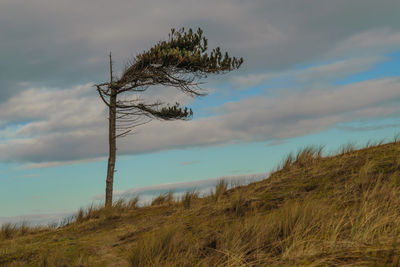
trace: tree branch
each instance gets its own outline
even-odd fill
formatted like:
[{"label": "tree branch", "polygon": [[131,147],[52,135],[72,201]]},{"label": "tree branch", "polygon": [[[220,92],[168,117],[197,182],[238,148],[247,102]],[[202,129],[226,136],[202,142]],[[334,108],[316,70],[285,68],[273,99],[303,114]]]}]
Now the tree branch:
[{"label": "tree branch", "polygon": [[111,107],[111,106],[106,100],[103,95],[104,92],[103,91],[99,85],[96,85],[97,89],[98,92],[103,102],[109,107]]}]

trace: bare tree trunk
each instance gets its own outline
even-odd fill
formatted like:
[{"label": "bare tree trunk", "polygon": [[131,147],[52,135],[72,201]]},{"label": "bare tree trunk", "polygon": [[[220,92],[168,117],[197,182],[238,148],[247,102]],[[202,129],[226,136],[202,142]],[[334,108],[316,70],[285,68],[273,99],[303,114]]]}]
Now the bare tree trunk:
[{"label": "bare tree trunk", "polygon": [[116,156],[116,104],[117,94],[116,90],[113,86],[112,69],[112,65],[111,52],[110,54],[110,89],[111,97],[110,95],[109,118],[109,153],[107,173],[106,184],[106,189],[105,206],[108,207],[112,206],[113,186],[114,175]]}]

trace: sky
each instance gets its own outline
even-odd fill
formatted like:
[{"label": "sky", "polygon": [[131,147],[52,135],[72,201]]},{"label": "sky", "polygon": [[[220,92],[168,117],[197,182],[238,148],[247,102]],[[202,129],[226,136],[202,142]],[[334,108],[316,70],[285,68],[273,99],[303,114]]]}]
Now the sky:
[{"label": "sky", "polygon": [[309,145],[323,145],[326,154],[333,153],[349,142],[359,147],[371,140],[390,142],[400,131],[400,4],[399,0],[263,0],[241,1],[219,0],[156,0],[138,1],[114,0],[57,1],[51,0],[1,0],[0,5],[0,179],[0,222],[25,218],[44,220],[71,213],[84,206],[101,202],[104,196],[108,149],[106,107],[99,98],[93,85],[108,80],[108,53],[112,51],[115,71],[120,73],[130,59],[167,37],[171,28],[202,28],[211,48],[218,46],[232,55],[245,58],[242,67],[227,74],[207,77],[202,87],[209,95],[194,99],[171,88],[149,88],[146,97],[171,103],[179,102],[193,109],[193,120],[168,122],[154,121],[136,128],[134,134],[117,140],[117,161],[114,185],[115,195],[140,194],[147,200],[163,190],[175,189],[178,193],[192,187],[207,191],[221,177],[241,179],[266,177],[287,154]]}]

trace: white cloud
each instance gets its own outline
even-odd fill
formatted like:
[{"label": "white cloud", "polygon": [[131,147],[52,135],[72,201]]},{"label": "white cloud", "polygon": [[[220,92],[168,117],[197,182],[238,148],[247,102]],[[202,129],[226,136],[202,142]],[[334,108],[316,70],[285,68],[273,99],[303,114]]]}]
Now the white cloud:
[{"label": "white cloud", "polygon": [[[98,161],[104,159],[104,157],[99,157],[101,158],[95,158],[85,159],[66,161],[55,161],[36,163],[29,163],[22,165],[23,166],[19,169],[31,169],[46,168],[59,166],[64,165],[79,164],[84,163],[88,163]],[[22,176],[25,177],[33,177],[38,175],[31,175],[29,176]]]},{"label": "white cloud", "polygon": [[[0,161],[24,162],[27,168],[45,167],[105,157],[107,152],[107,113],[89,81],[101,81],[107,78],[107,64],[105,55],[111,48],[115,58],[115,70],[121,69],[125,58],[149,47],[159,40],[166,37],[171,27],[202,27],[210,41],[210,47],[222,46],[235,55],[245,57],[243,68],[248,74],[235,76],[231,82],[239,89],[257,85],[276,77],[294,83],[293,87],[283,89],[268,98],[263,95],[226,104],[222,107],[216,107],[214,116],[186,122],[153,122],[140,128],[137,134],[118,141],[118,153],[123,154],[142,153],[164,149],[285,138],[320,131],[343,121],[396,114],[400,111],[394,103],[399,97],[398,82],[396,78],[369,81],[335,88],[330,81],[369,69],[375,64],[385,59],[382,55],[398,48],[400,44],[400,25],[397,12],[400,2],[392,0],[384,0],[378,3],[372,0],[364,0],[362,5],[352,0],[294,2],[257,0],[253,1],[177,1],[167,2],[157,0],[138,2],[94,0],[82,1],[78,10],[75,5],[47,0],[35,0],[27,2],[20,0],[8,0],[0,2],[0,34],[5,38],[0,44],[0,65],[5,71],[0,74],[1,85],[0,122]],[[190,104],[192,100],[170,88],[155,88],[149,96],[169,101]],[[331,63],[293,71],[293,66],[313,64],[321,62]],[[37,89],[38,84],[49,88],[55,85],[65,89]],[[98,16],[88,16],[84,11],[89,7]],[[15,86],[24,88],[15,91]],[[70,84],[84,84],[78,87]],[[131,25],[143,25],[136,28]]]},{"label": "white cloud", "polygon": [[66,127],[78,127],[92,123],[93,119],[98,117],[99,108],[102,104],[94,98],[95,90],[91,83],[68,89],[33,89],[26,90],[11,98],[7,102],[0,104],[0,111],[2,120],[12,123],[21,123],[35,121],[39,121],[24,127],[20,130],[19,134],[27,135],[31,135],[44,130],[50,131],[55,129],[47,128],[56,121]]},{"label": "white cloud", "polygon": [[[234,142],[263,141],[288,138],[318,132],[333,126],[338,123],[367,118],[389,116],[398,114],[400,110],[397,103],[400,98],[400,78],[387,78],[334,87],[316,89],[300,92],[286,92],[285,94],[272,97],[259,96],[228,103],[219,108],[214,116],[188,121],[165,122],[155,121],[140,127],[138,134],[117,140],[118,154],[134,154],[176,148],[222,144]],[[15,136],[0,143],[0,160],[22,162],[26,163],[25,167],[29,168],[53,166],[65,163],[71,163],[105,157],[107,153],[107,127],[104,109],[96,95],[83,96],[79,93],[69,94],[58,91],[46,92],[49,96],[44,99],[45,103],[40,102],[41,97],[33,98],[34,103],[24,100],[19,103],[12,99],[3,105],[8,106],[13,102],[13,109],[0,114],[6,118],[25,119],[19,108],[30,114],[29,106],[24,106],[30,104],[36,119],[15,132]],[[55,101],[61,97],[64,104],[58,106],[47,103],[49,99]],[[84,105],[81,101],[92,104],[93,106]],[[44,112],[47,104],[50,112]],[[40,108],[34,107],[36,103]]]},{"label": "white cloud", "polygon": [[[116,63],[115,70],[120,69],[128,58],[148,48],[161,39],[166,38],[171,27],[202,27],[210,42],[210,48],[219,45],[230,51],[232,55],[243,56],[245,60],[244,66],[249,73],[286,71],[293,66],[333,60],[361,53],[365,55],[369,51],[387,51],[398,47],[400,24],[398,19],[399,1],[393,0],[365,0],[361,3],[357,0],[317,1],[313,0],[293,1],[256,0],[252,1],[208,0],[199,1],[191,0],[183,1],[177,0],[163,1],[87,0],[73,6],[67,1],[37,0],[1,0],[0,5],[0,34],[2,38],[0,45],[0,66],[2,70],[0,74],[0,100],[4,101],[27,87],[42,85],[47,87],[58,86],[63,88],[91,81],[102,81],[107,78],[107,53],[112,49]],[[85,10],[90,10],[95,16],[86,14]]]},{"label": "white cloud", "polygon": [[333,62],[333,63],[315,66],[298,71],[295,75],[295,79],[300,82],[304,83],[308,83],[316,81],[321,82],[329,82],[335,79],[347,77],[351,76],[351,75],[365,71],[369,69],[374,65],[385,60],[387,58],[380,56],[374,56],[372,57],[368,57],[352,58]]},{"label": "white cloud", "polygon": [[359,33],[356,33],[341,42],[338,43],[335,48],[329,53],[336,55],[367,55],[383,53],[387,51],[396,50],[400,45],[400,32],[387,27],[370,29]]},{"label": "white cloud", "polygon": [[243,89],[262,84],[271,80],[276,79],[291,81],[299,86],[304,84],[305,86],[310,87],[315,83],[320,85],[325,84],[328,86],[334,80],[347,77],[371,69],[376,64],[386,60],[389,58],[382,56],[369,56],[367,57],[355,57],[331,62],[297,70],[291,70],[279,72],[268,72],[255,74],[239,75],[233,76],[231,79],[231,84],[238,89]]},{"label": "white cloud", "polygon": [[244,75],[237,75],[232,77],[231,82],[234,87],[238,89],[247,89],[250,87],[258,85],[272,78],[274,78],[282,75],[283,74],[279,73],[265,72],[267,73],[263,73],[253,74],[255,73]]}]

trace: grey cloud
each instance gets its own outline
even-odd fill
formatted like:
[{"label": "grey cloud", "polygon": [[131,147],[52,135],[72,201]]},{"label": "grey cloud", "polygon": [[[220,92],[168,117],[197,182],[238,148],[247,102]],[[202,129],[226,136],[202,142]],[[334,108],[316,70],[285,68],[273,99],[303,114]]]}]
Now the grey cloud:
[{"label": "grey cloud", "polygon": [[315,81],[323,82],[326,81],[331,81],[338,78],[348,77],[356,73],[359,73],[367,70],[377,63],[383,61],[385,58],[381,56],[373,56],[375,57],[352,58],[350,59],[337,61],[332,63],[319,66],[313,67],[308,68],[297,73],[295,79],[301,82],[309,83]]},{"label": "grey cloud", "polygon": [[[299,93],[293,92],[273,97],[268,97],[259,96],[228,103],[219,108],[214,116],[188,121],[165,122],[155,121],[140,128],[137,134],[117,140],[118,154],[135,154],[177,148],[223,144],[235,142],[264,141],[290,138],[296,136],[322,131],[339,123],[368,118],[390,116],[398,114],[400,110],[397,103],[400,99],[400,78],[387,78],[385,79],[373,80],[337,87],[332,87],[330,91],[323,88]],[[34,135],[21,138],[17,136],[7,141],[0,143],[0,160],[23,162],[40,167],[67,162],[106,157],[107,149],[106,121],[102,114],[103,108],[98,105],[98,111],[93,113],[93,119],[99,124],[68,124],[52,119],[59,117],[57,109],[49,114],[48,120],[52,123],[51,127],[37,128]],[[77,112],[75,104],[70,106],[76,116],[85,116],[85,105]],[[64,100],[73,103],[76,96]],[[30,123],[21,128],[30,128]],[[62,132],[53,130],[59,128],[64,130]],[[42,122],[36,120],[33,125]]]},{"label": "grey cloud", "polygon": [[247,88],[267,82],[276,79],[280,79],[294,82],[299,85],[305,84],[307,87],[311,87],[312,83],[325,84],[329,87],[329,83],[337,79],[348,77],[354,74],[368,70],[376,64],[383,61],[387,60],[388,58],[381,56],[369,56],[367,57],[355,57],[331,62],[297,70],[292,70],[280,72],[275,72],[255,73],[244,75],[238,75],[231,78],[232,85],[239,89]]},{"label": "grey cloud", "polygon": [[265,73],[252,73],[244,75],[237,75],[232,77],[231,82],[234,87],[238,89],[247,89],[250,87],[258,85],[268,80],[278,77],[282,76],[286,76],[291,73],[281,73],[267,72]]},{"label": "grey cloud", "polygon": [[337,54],[346,55],[364,55],[362,56],[374,54],[383,53],[386,51],[398,49],[400,42],[400,32],[387,27],[381,28],[375,28],[353,35],[339,43],[337,45],[330,53],[337,55]]},{"label": "grey cloud", "polygon": [[[42,136],[12,140],[5,144],[0,144],[0,147],[2,151],[0,158],[5,161],[12,160],[37,163],[44,162],[48,162],[71,161],[79,159],[96,158],[100,156],[104,156],[107,148],[106,141],[106,135],[97,134],[95,131],[89,131],[86,133],[75,132],[72,128],[69,132],[64,134],[60,133],[49,133]],[[8,153],[6,149],[10,149]]]},{"label": "grey cloud", "polygon": [[[89,82],[107,80],[107,52],[113,50],[116,70],[121,68],[126,57],[139,52],[165,37],[171,27],[202,27],[210,41],[210,46],[221,45],[234,54],[245,57],[243,72],[237,79],[243,87],[256,84],[277,75],[293,75],[294,79],[310,82],[318,72],[329,80],[345,73],[336,71],[343,67],[349,72],[361,71],[381,59],[378,55],[397,48],[400,43],[399,1],[351,0],[330,1],[326,0],[284,1],[277,0],[241,1],[220,0],[216,1],[160,1],[90,0],[77,2],[41,0],[6,0],[0,2],[0,69],[0,160],[7,161],[27,162],[31,167],[50,166],[68,162],[76,162],[106,156],[106,111],[92,89]],[[170,148],[218,144],[230,142],[279,139],[319,131],[343,121],[399,113],[394,101],[399,99],[397,79],[385,79],[336,88],[323,89],[317,84],[305,93],[288,93],[270,98],[259,97],[228,104],[218,110],[218,115],[188,122],[154,123],[142,127],[134,137],[118,140],[119,154],[141,153]],[[312,63],[335,60],[336,64],[311,68],[301,73],[290,73],[292,65]],[[173,100],[176,92],[154,89],[162,100]],[[190,99],[178,95],[176,100],[190,103]],[[348,58],[351,54],[353,59],[337,62],[337,58]],[[41,87],[53,89],[30,89]]]},{"label": "grey cloud", "polygon": [[[26,90],[11,98],[7,102],[0,104],[0,122],[0,126],[15,124],[13,125],[23,124],[18,130],[17,135],[21,137],[26,136],[31,136],[47,132],[63,134],[65,130],[74,128],[76,132],[86,133],[89,128],[92,132],[105,133],[104,125],[107,117],[106,107],[98,96],[92,84],[86,84],[72,88],[60,89],[33,89]],[[178,102],[185,106],[190,103],[193,99],[187,95],[179,92],[173,88],[153,88],[139,97],[145,101],[162,101],[168,103],[173,103]],[[11,134],[3,132],[9,136]],[[129,99],[133,96],[127,96]]]},{"label": "grey cloud", "polygon": [[[99,114],[92,114],[98,112],[102,104],[96,97],[95,89],[92,85],[87,84],[80,86],[61,90],[57,89],[36,89],[34,88],[21,92],[4,103],[0,104],[0,108],[1,118],[9,124],[14,123],[19,123],[50,119],[53,115],[58,114],[56,120],[59,122],[74,124],[70,121],[64,121],[72,118],[76,119],[75,124],[79,124],[82,123],[80,118],[83,116],[87,116],[98,117]],[[90,118],[85,118],[86,124],[91,121]],[[82,110],[78,115],[77,110]],[[69,125],[72,126],[78,126],[76,125]]]},{"label": "grey cloud", "polygon": [[101,160],[102,160],[106,157],[93,157],[95,158],[80,159],[76,160],[58,161],[48,161],[36,163],[28,163],[23,165],[18,169],[32,169],[43,168],[47,168],[64,165],[80,164],[85,163],[93,162]]},{"label": "grey cloud", "polygon": [[0,46],[0,101],[5,101],[13,95],[27,88],[23,85],[30,82],[31,86],[64,87],[107,79],[107,71],[106,54],[111,50],[115,53],[116,69],[120,69],[127,58],[147,48],[160,39],[165,37],[171,27],[202,27],[210,40],[210,46],[222,45],[234,54],[245,57],[244,72],[285,70],[296,64],[304,64],[334,57],[341,53],[347,53],[360,47],[371,50],[358,41],[371,39],[389,40],[391,44],[377,44],[381,51],[393,48],[398,43],[397,36],[400,31],[400,23],[398,19],[399,1],[391,0],[340,0],[336,1],[320,0],[288,1],[268,0],[249,1],[209,0],[204,1],[158,0],[147,1],[105,0],[67,1],[35,0],[30,1],[16,0],[5,0],[0,2],[0,32],[2,39]]}]

